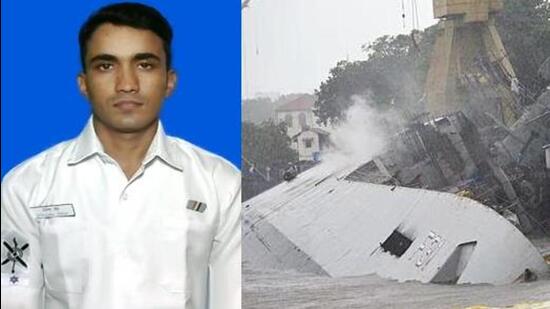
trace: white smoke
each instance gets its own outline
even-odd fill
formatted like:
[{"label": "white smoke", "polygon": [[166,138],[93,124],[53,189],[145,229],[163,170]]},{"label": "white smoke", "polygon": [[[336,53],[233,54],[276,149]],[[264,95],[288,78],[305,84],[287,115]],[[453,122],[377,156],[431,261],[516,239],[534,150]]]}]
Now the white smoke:
[{"label": "white smoke", "polygon": [[333,146],[333,153],[325,155],[325,161],[341,160],[345,160],[349,162],[367,162],[384,151],[391,133],[389,124],[395,125],[396,121],[392,118],[392,113],[378,111],[369,105],[367,101],[364,97],[352,96],[353,105],[347,111],[345,115],[345,121],[338,126],[330,129],[331,139]]}]

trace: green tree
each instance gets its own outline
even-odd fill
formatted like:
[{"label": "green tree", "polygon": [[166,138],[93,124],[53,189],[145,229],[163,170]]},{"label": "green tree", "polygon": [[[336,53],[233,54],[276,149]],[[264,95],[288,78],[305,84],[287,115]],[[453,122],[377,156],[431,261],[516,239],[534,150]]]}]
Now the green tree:
[{"label": "green tree", "polygon": [[[279,168],[285,167],[288,162],[295,162],[298,158],[297,152],[290,148],[291,141],[287,134],[286,125],[283,123],[277,124],[271,120],[267,120],[259,125],[247,122],[242,122],[242,154],[245,159],[256,164],[257,166],[262,168],[269,167],[274,171]],[[244,161],[242,166],[245,166]]]},{"label": "green tree", "polygon": [[315,104],[314,111],[320,122],[324,124],[342,122],[345,111],[352,103],[352,95],[368,96],[373,104],[381,108],[387,107],[391,103],[401,106],[417,101],[421,98],[423,91],[423,85],[428,66],[427,61],[428,53],[422,50],[430,48],[427,43],[433,44],[435,30],[420,32],[414,32],[414,37],[405,35],[391,36],[384,36],[377,39],[372,43],[362,47],[369,57],[364,61],[349,62],[343,61],[330,71],[328,80],[321,83],[319,89],[315,91],[318,98]]},{"label": "green tree", "polygon": [[547,0],[504,0],[504,10],[496,16],[496,25],[511,62],[518,78],[522,84],[526,86],[534,93],[538,93],[544,85],[541,79],[538,78],[537,72],[540,66],[550,54],[550,2]]},{"label": "green tree", "polygon": [[[422,111],[423,105],[415,105],[422,97],[431,54],[437,31],[437,24],[422,31],[418,31],[409,36],[404,35],[380,37],[372,43],[363,47],[368,56],[366,61],[346,62],[339,62],[336,67],[330,70],[328,79],[322,83],[316,93],[318,98],[315,104],[314,112],[322,124],[342,122],[346,110],[352,103],[352,95],[368,96],[373,104],[381,108],[387,107],[390,102],[403,109]],[[504,10],[496,16],[496,25],[512,64],[521,83],[529,88],[532,93],[537,93],[545,86],[537,73],[538,68],[550,54],[550,2],[546,0],[527,0],[523,1],[505,0]]]},{"label": "green tree", "polygon": [[[298,153],[290,148],[291,141],[286,132],[286,127],[285,123],[277,124],[270,120],[257,124],[246,122],[242,122],[242,136],[243,176],[242,181],[243,185],[242,196],[243,202],[282,181],[282,175],[280,171],[287,167],[288,162],[295,162],[298,158]],[[253,164],[259,173],[249,173],[247,169],[250,168],[250,164]],[[266,175],[268,166],[270,170],[270,175],[269,180]]]}]

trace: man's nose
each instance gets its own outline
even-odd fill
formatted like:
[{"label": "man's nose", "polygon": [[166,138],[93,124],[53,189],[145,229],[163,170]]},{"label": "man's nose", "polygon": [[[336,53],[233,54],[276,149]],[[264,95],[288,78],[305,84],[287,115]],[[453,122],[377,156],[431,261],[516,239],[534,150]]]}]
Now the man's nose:
[{"label": "man's nose", "polygon": [[116,87],[116,92],[139,92],[139,80],[135,71],[129,67],[125,67],[127,68],[122,68],[117,76]]}]

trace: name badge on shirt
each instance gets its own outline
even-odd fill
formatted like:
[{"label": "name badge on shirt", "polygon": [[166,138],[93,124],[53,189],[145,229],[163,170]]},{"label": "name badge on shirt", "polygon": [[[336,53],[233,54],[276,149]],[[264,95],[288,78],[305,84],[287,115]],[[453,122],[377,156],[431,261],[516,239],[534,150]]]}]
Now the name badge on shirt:
[{"label": "name badge on shirt", "polygon": [[47,219],[61,217],[75,217],[75,212],[74,208],[72,204],[57,204],[59,205],[54,205],[38,206],[30,208],[34,215],[35,219]]},{"label": "name badge on shirt", "polygon": [[189,200],[187,204],[187,209],[193,210],[201,213],[204,212],[207,207],[207,204],[200,202],[192,200]]}]

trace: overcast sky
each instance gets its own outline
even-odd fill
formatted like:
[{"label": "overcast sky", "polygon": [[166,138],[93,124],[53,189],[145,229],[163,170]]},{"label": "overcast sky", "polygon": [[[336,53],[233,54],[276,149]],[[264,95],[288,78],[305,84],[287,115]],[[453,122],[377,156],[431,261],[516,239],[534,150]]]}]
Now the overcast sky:
[{"label": "overcast sky", "polygon": [[[423,29],[435,23],[432,10],[432,0],[251,0],[249,6],[242,11],[242,90],[243,98],[248,98],[263,94],[285,94],[299,92],[312,93],[328,76],[329,71],[340,60],[357,60],[366,58],[365,53],[361,51],[361,46],[383,35],[409,33],[413,29],[413,15],[412,4],[417,3],[418,23],[414,28]],[[405,5],[405,19],[402,18],[402,4]]]}]

